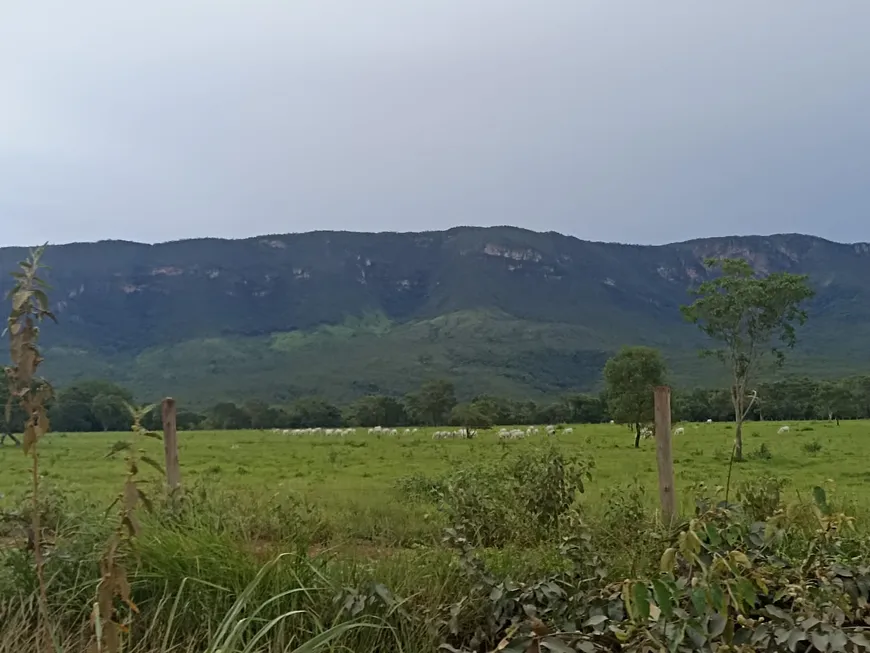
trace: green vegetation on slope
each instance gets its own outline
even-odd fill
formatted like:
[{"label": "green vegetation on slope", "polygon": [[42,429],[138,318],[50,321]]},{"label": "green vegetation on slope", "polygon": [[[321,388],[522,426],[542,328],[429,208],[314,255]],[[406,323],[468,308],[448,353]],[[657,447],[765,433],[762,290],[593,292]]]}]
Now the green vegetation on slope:
[{"label": "green vegetation on slope", "polygon": [[[170,393],[199,407],[224,399],[258,398],[279,403],[295,396],[317,394],[341,402],[372,392],[401,395],[431,378],[452,378],[462,396],[487,393],[526,398],[597,387],[604,361],[626,343],[661,348],[677,380],[709,384],[713,373],[694,356],[701,336],[681,320],[678,308],[690,299],[686,289],[708,277],[702,261],[709,256],[743,256],[760,272],[781,271],[807,273],[818,297],[808,306],[810,320],[791,363],[790,372],[841,377],[870,365],[866,343],[870,326],[870,254],[860,246],[842,245],[802,235],[712,239],[655,247],[583,242],[563,235],[505,228],[464,228],[415,234],[365,234],[333,232],[269,236],[241,241],[195,240],[153,246],[114,242],[49,247],[46,253],[53,304],[62,326],[45,328],[46,373],[61,386],[85,378],[105,378],[129,386],[138,397],[156,398]],[[23,252],[0,248],[0,291],[5,290],[9,272]]]}]

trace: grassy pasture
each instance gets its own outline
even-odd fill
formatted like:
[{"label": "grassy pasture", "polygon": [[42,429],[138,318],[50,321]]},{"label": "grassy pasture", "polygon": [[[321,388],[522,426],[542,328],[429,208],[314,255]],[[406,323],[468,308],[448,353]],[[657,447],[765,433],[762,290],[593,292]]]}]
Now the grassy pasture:
[{"label": "grassy pasture", "polygon": [[[361,428],[354,436],[288,435],[267,431],[189,432],[179,434],[182,473],[185,486],[207,483],[234,490],[248,490],[268,501],[293,496],[344,522],[415,519],[396,498],[396,482],[410,475],[437,476],[461,464],[499,456],[506,450],[521,450],[548,436],[539,435],[518,441],[499,442],[495,431],[483,432],[474,440],[434,440],[426,428],[412,435],[374,435]],[[815,484],[831,488],[839,501],[860,506],[870,495],[870,422],[819,422],[790,423],[790,433],[778,434],[779,422],[748,423],[745,433],[746,462],[734,466],[732,485],[766,474],[787,479],[791,497],[809,492]],[[593,512],[599,497],[635,480],[646,489],[651,508],[656,499],[656,466],[653,440],[642,441],[639,451],[633,447],[633,434],[623,426],[609,425],[575,425],[573,433],[555,436],[563,450],[592,458],[596,466],[582,502]],[[121,460],[104,458],[115,441],[130,438],[127,433],[55,434],[48,435],[40,445],[44,483],[96,502],[109,502],[122,486],[124,471]],[[685,509],[690,506],[693,485],[701,481],[711,487],[725,484],[733,434],[732,425],[718,424],[684,424],[685,433],[674,437],[674,455],[678,495]],[[8,500],[28,485],[29,461],[9,443],[0,449],[0,491]],[[155,459],[162,459],[162,443],[144,438],[143,445]],[[755,456],[764,443],[771,457]],[[157,473],[146,468],[145,475],[157,479]]]},{"label": "grassy pasture", "polygon": [[[497,459],[506,451],[533,454],[548,436],[501,442],[493,430],[473,440],[433,440],[429,429],[413,435],[374,435],[361,428],[356,436],[300,436],[260,431],[179,433],[183,480],[192,509],[175,513],[167,503],[143,519],[144,529],[128,568],[139,613],[134,618],[133,652],[207,651],[237,598],[249,589],[266,561],[285,556],[252,592],[250,606],[271,605],[266,612],[271,619],[289,609],[305,611],[277,626],[266,651],[286,651],[352,616],[341,607],[356,596],[375,597],[363,614],[388,621],[389,629],[353,632],[332,650],[433,652],[449,636],[442,616],[464,600],[459,637],[468,639],[487,618],[491,590],[481,590],[442,540],[444,515],[399,490],[403,478],[436,478],[462,465]],[[104,457],[116,441],[130,438],[129,433],[52,434],[39,441],[43,494],[47,501],[43,520],[57,554],[49,558],[49,591],[51,615],[69,652],[83,650],[92,638],[90,611],[98,575],[97,561],[115,517],[106,510],[124,482],[124,462]],[[632,432],[617,425],[582,425],[555,437],[561,450],[595,461],[591,479],[580,501],[593,547],[606,563],[609,582],[656,575],[665,543],[653,514],[657,502],[654,442],[647,440],[635,451]],[[826,486],[831,503],[857,517],[857,529],[843,545],[848,557],[866,549],[870,437],[870,422],[792,422],[789,434],[777,434],[778,423],[750,423],[746,430],[747,462],[734,466],[732,486],[768,475],[788,479],[786,501],[809,501],[813,485]],[[11,615],[0,633],[0,653],[35,649],[32,629],[34,584],[17,517],[28,489],[29,465],[21,450],[8,444],[0,449],[0,524],[0,616]],[[677,488],[686,515],[699,481],[711,488],[725,483],[733,435],[728,424],[687,424],[674,441]],[[568,569],[556,532],[545,540],[509,540],[502,546],[477,550],[496,576],[532,583]],[[804,554],[818,524],[798,515],[780,551]],[[406,601],[401,614],[381,605],[376,582]],[[143,437],[141,444],[155,460],[162,457],[162,443]],[[275,604],[268,603],[289,588],[313,588]],[[159,474],[143,465],[142,476],[162,484]],[[639,510],[629,484],[644,488]],[[769,455],[755,455],[765,445]]]}]

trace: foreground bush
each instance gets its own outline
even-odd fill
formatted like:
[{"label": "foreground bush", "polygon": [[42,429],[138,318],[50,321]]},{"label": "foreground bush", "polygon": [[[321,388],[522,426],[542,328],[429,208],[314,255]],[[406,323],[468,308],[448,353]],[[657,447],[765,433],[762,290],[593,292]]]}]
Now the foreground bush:
[{"label": "foreground bush", "polygon": [[[156,505],[125,561],[137,612],[128,620],[124,651],[291,651],[295,650],[410,651],[647,651],[789,650],[868,651],[870,549],[866,526],[834,509],[818,487],[813,502],[783,506],[778,479],[762,478],[737,488],[738,504],[725,503],[701,486],[694,516],[666,531],[657,524],[637,484],[619,489],[597,510],[581,509],[577,479],[589,470],[548,445],[519,456],[456,470],[446,479],[417,479],[403,483],[408,502],[416,504],[432,496],[451,523],[441,543],[385,546],[358,539],[334,538],[316,509],[294,500],[276,501],[194,487],[185,497]],[[106,515],[52,493],[41,501],[51,622],[57,651],[82,651],[96,643],[91,612],[102,549],[112,526]],[[38,613],[38,586],[26,531],[28,514],[10,510],[0,521],[0,624],[0,652],[39,649],[33,626]],[[503,516],[510,528],[481,529],[494,514]],[[532,502],[539,490],[544,501]]]}]

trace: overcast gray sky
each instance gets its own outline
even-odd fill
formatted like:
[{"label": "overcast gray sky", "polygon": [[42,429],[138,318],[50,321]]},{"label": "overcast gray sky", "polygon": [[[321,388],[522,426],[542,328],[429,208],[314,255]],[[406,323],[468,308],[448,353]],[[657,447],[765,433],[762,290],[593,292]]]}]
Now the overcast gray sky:
[{"label": "overcast gray sky", "polygon": [[114,0],[6,0],[0,3],[0,245],[118,238],[151,242],[201,236],[242,237],[267,233],[336,229],[373,231],[439,229],[462,224],[508,224],[567,233],[588,239],[654,243],[707,235],[800,231],[844,241],[870,241],[870,3],[866,0],[666,0],[661,2],[602,0],[154,0],[133,3]]}]

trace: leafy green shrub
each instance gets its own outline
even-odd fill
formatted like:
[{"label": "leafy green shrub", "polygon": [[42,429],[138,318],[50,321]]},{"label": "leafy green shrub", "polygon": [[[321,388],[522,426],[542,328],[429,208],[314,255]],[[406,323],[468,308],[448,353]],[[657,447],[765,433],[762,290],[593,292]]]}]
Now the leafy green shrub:
[{"label": "leafy green shrub", "polygon": [[623,487],[619,487],[608,493],[604,501],[603,518],[606,530],[614,533],[629,530],[637,531],[640,525],[648,520],[648,513],[646,501],[646,493],[643,485],[636,479],[634,482]]},{"label": "leafy green shrub", "polygon": [[737,498],[747,516],[754,521],[763,521],[774,515],[782,506],[781,494],[788,481],[774,476],[765,476],[760,478],[744,482],[737,487]]},{"label": "leafy green shrub", "polygon": [[433,479],[422,474],[417,473],[412,475],[400,478],[396,481],[395,486],[396,490],[406,499],[412,501],[433,501],[445,491],[445,483],[440,479]]},{"label": "leafy green shrub", "polygon": [[[870,573],[866,549],[860,558],[845,560],[840,549],[851,518],[815,510],[816,530],[809,545],[812,555],[807,559],[805,546],[794,555],[778,545],[788,540],[789,519],[781,515],[767,523],[754,521],[742,512],[720,505],[686,522],[662,544],[664,548],[657,571],[609,583],[589,568],[600,562],[582,530],[576,544],[565,548],[565,555],[578,563],[570,570],[526,583],[495,576],[465,540],[453,533],[449,539],[461,552],[462,569],[476,585],[475,593],[450,606],[448,641],[443,649],[463,653],[477,650],[587,652],[621,651],[635,653],[652,650],[687,651],[812,651],[870,651],[865,608],[870,592]],[[472,633],[461,627],[473,605],[476,628]],[[758,485],[763,495],[779,482],[767,478]]]},{"label": "leafy green shrub", "polygon": [[439,507],[453,526],[473,543],[480,546],[502,546],[510,542],[536,542],[556,534],[574,506],[578,494],[585,490],[584,481],[588,479],[592,463],[578,458],[565,456],[554,443],[549,443],[529,453],[508,455],[497,461],[469,464],[446,476],[436,487],[436,495]]},{"label": "leafy green shrub", "polygon": [[823,448],[821,444],[818,440],[814,440],[803,444],[802,448],[805,453],[812,455],[819,453]]},{"label": "leafy green shrub", "polygon": [[758,449],[752,451],[747,454],[747,458],[753,460],[766,461],[772,459],[773,455],[766,443],[761,443]]}]

